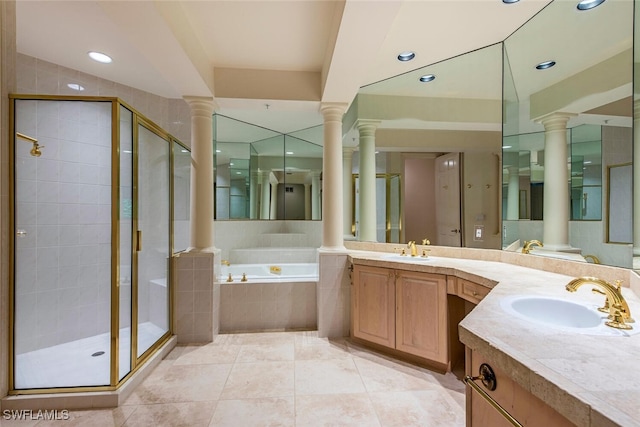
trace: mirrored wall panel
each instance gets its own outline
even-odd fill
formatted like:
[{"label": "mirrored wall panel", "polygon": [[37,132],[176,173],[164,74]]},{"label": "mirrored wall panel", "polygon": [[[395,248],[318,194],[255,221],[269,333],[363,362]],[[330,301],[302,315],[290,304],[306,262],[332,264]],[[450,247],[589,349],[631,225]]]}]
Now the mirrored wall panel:
[{"label": "mirrored wall panel", "polygon": [[[504,41],[504,104],[502,194],[503,223],[502,246],[517,251],[525,240],[538,239],[551,251],[580,254],[590,262],[594,260],[610,265],[632,267],[632,238],[627,238],[628,242],[613,242],[607,237],[612,218],[608,201],[612,194],[617,194],[617,183],[608,181],[610,168],[630,162],[633,154],[633,105],[632,101],[633,39],[633,1],[608,1],[593,9],[578,11],[575,2],[554,1]],[[632,220],[631,204],[616,207],[616,213],[629,224]]]},{"label": "mirrored wall panel", "polygon": [[322,141],[322,125],[289,134],[283,134],[221,115],[214,115],[214,134],[216,174],[215,190],[216,220],[262,219],[267,220],[321,220],[322,168],[322,145],[317,141]]}]

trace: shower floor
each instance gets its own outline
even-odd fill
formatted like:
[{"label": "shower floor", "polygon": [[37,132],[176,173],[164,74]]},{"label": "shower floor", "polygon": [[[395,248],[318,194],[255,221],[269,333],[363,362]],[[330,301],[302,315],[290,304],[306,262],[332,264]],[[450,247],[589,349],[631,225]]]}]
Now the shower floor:
[{"label": "shower floor", "polygon": [[[17,355],[15,362],[15,377],[14,381],[16,389],[44,388],[107,385],[108,385],[110,368],[110,333],[102,334],[58,345]],[[146,322],[138,325],[138,347],[144,349],[148,348],[164,334],[165,330],[150,322]],[[120,379],[129,372],[130,328],[122,328],[119,335],[124,339],[120,339],[120,360],[128,363],[119,363]],[[91,356],[97,352],[105,352],[98,356]]]}]

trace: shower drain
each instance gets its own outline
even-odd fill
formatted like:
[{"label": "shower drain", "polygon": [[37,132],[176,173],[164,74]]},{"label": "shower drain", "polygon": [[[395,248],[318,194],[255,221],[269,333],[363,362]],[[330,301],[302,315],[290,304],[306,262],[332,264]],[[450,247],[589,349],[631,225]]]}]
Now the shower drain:
[{"label": "shower drain", "polygon": [[106,353],[103,351],[98,351],[94,353],[90,356],[95,357],[100,356]]}]

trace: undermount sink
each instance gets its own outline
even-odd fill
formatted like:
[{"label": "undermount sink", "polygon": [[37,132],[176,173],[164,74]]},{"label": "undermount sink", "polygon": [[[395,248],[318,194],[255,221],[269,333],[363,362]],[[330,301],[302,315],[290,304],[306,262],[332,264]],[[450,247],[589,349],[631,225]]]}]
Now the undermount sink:
[{"label": "undermount sink", "polygon": [[381,258],[385,259],[389,259],[405,261],[427,261],[432,258],[430,257],[413,256],[407,255],[403,255],[392,253],[394,254],[386,254],[381,257]]},{"label": "undermount sink", "polygon": [[570,332],[591,335],[627,336],[637,333],[638,329],[634,324],[632,330],[624,331],[604,325],[608,314],[597,311],[597,307],[583,303],[579,303],[552,297],[527,295],[523,296],[506,297],[501,302],[501,306],[507,313],[524,320]]}]

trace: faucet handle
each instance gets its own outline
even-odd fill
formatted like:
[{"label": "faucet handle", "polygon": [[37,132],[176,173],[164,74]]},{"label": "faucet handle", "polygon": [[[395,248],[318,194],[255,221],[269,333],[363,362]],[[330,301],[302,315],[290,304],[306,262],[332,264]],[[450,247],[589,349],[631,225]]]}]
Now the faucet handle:
[{"label": "faucet handle", "polygon": [[[597,310],[601,312],[608,313],[610,312],[610,305],[609,298],[607,297],[603,306],[598,308]],[[592,292],[595,294],[598,294],[606,296],[606,293],[596,288],[592,288]]]},{"label": "faucet handle", "polygon": [[621,285],[623,281],[618,279],[619,280],[614,280],[615,287],[617,288],[618,292],[621,292]]},{"label": "faucet handle", "polygon": [[422,240],[422,245],[430,245],[430,243],[429,239],[426,238]]}]

